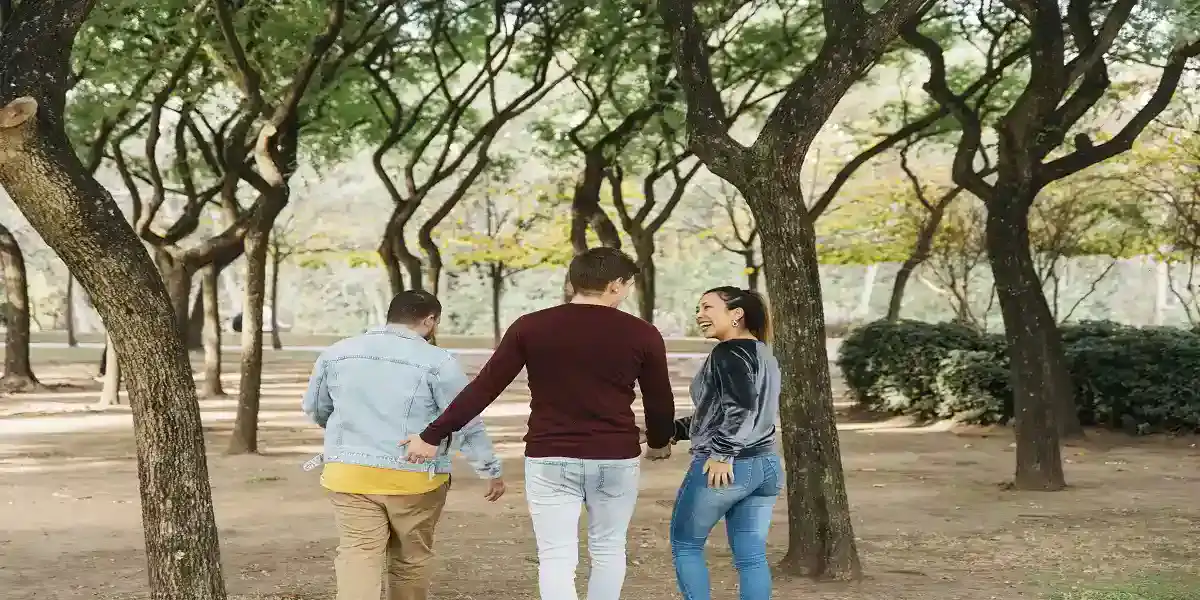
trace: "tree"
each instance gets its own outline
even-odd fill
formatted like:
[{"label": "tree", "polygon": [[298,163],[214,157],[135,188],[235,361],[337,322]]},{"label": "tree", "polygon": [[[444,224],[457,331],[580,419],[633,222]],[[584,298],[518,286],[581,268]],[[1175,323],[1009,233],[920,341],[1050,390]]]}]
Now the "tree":
[{"label": "tree", "polygon": [[[899,319],[906,287],[915,270],[930,257],[938,230],[949,206],[962,192],[962,187],[954,187],[931,194],[909,161],[911,151],[916,143],[911,139],[905,142],[900,152],[900,165],[911,187],[912,197],[919,207],[913,207],[910,201],[907,212],[916,215],[917,224],[912,251],[903,261],[895,277],[886,315],[886,319],[894,321]],[[968,301],[964,306],[970,306]]]},{"label": "tree", "polygon": [[[461,5],[438,2],[429,14],[412,15],[417,20],[405,31],[417,33],[369,56],[362,66],[375,83],[373,97],[386,135],[379,141],[372,160],[375,170],[395,205],[385,228],[378,252],[387,268],[393,294],[404,288],[401,268],[409,275],[409,287],[437,292],[443,264],[432,233],[490,164],[489,150],[505,126],[538,104],[567,74],[551,77],[553,63],[563,38],[572,28],[584,5],[576,2],[551,2],[544,0],[522,0],[513,4],[474,1]],[[407,248],[405,229],[432,190],[455,175],[459,175],[454,187],[418,230],[418,242],[427,264]],[[404,189],[397,186],[383,162],[387,155],[403,142],[409,157],[403,168]],[[517,92],[501,93],[501,71],[513,71],[523,79]],[[425,84],[417,93],[400,88],[400,84]],[[409,95],[418,97],[414,104],[403,101]]]},{"label": "tree", "polygon": [[458,248],[452,253],[454,264],[475,269],[489,281],[491,304],[493,341],[498,344],[502,334],[501,301],[509,281],[518,274],[549,265],[565,266],[570,260],[569,247],[561,234],[566,224],[566,218],[547,194],[536,194],[529,200],[530,195],[520,189],[498,190],[489,188],[468,207],[467,216],[458,221],[452,244]]},{"label": "tree", "polygon": [[891,0],[872,14],[858,0],[826,0],[822,6],[826,35],[817,54],[789,85],[752,146],[746,147],[731,137],[725,104],[716,88],[708,56],[708,35],[702,28],[691,0],[660,0],[660,8],[665,19],[688,106],[687,118],[689,146],[714,174],[734,185],[745,196],[759,227],[773,311],[778,324],[775,348],[784,376],[781,404],[785,458],[787,463],[790,545],[783,564],[787,570],[815,577],[850,579],[860,577],[861,571],[845,489],[830,384],[813,215],[805,207],[803,185],[799,176],[809,146],[844,94],[885,51],[903,24],[914,17],[925,3],[921,0]]},{"label": "tree", "polygon": [[718,181],[718,191],[714,192],[706,186],[700,186],[701,193],[714,202],[705,213],[705,223],[688,225],[687,230],[712,241],[722,250],[741,256],[744,265],[743,272],[747,279],[747,289],[758,291],[762,266],[759,258],[758,241],[758,228],[753,216],[750,212],[739,192],[725,181]]},{"label": "tree", "polygon": [[71,75],[67,62],[75,36],[94,4],[89,0],[24,0],[18,3],[4,2],[0,27],[0,65],[4,65],[0,100],[0,183],[35,229],[57,253],[93,299],[127,373],[134,424],[151,599],[225,600],[224,588],[199,409],[185,347],[179,337],[170,299],[152,262],[108,193],[92,178],[71,147],[63,125],[66,92]]},{"label": "tree", "polygon": [[[655,237],[684,196],[689,183],[703,164],[697,160],[687,169],[681,169],[681,163],[690,157],[691,153],[679,147],[673,136],[666,136],[652,151],[651,171],[644,177],[640,195],[641,204],[632,212],[627,204],[624,189],[624,170],[616,163],[607,173],[612,192],[612,199],[622,227],[631,238],[639,271],[636,288],[639,316],[648,322],[653,323],[656,298]],[[654,216],[657,200],[656,183],[669,174],[672,178],[672,191]]]},{"label": "tree", "polygon": [[[395,2],[381,0],[363,12],[354,12],[354,30],[347,30],[347,0],[332,0],[324,15],[325,23],[292,64],[298,66],[286,83],[273,88],[263,76],[263,66],[279,66],[261,59],[252,65],[253,52],[248,53],[234,24],[234,7],[230,0],[216,0],[216,21],[232,61],[232,69],[237,75],[245,115],[232,129],[242,133],[226,144],[227,164],[240,164],[246,155],[252,155],[258,176],[239,173],[226,180],[226,186],[233,186],[240,177],[248,180],[259,195],[251,209],[240,215],[239,226],[244,229],[246,260],[246,300],[242,306],[241,353],[241,381],[238,392],[238,411],[234,419],[233,437],[229,439],[228,454],[247,454],[258,451],[258,412],[263,372],[263,313],[270,234],[276,218],[287,204],[290,192],[288,182],[299,161],[301,127],[319,111],[310,103],[304,103],[312,85],[316,92],[336,81],[342,67],[355,58],[361,49],[381,40],[376,30]],[[265,120],[251,149],[244,145],[246,134],[260,117]],[[281,7],[275,17],[282,20],[289,17],[288,7]]]},{"label": "tree", "polygon": [[[978,22],[959,35],[977,39],[986,37],[1030,44],[1028,82],[997,124],[998,147],[995,179],[988,182],[975,160],[984,140],[984,120],[949,85],[943,48],[911,21],[903,31],[905,41],[918,50],[931,65],[925,90],[955,118],[962,130],[953,165],[954,182],[985,202],[988,212],[986,232],[987,249],[1003,317],[1012,368],[1017,446],[1014,484],[1018,489],[1057,490],[1065,487],[1058,437],[1082,435],[1060,335],[1037,275],[1031,249],[1029,211],[1044,187],[1128,150],[1142,130],[1169,104],[1188,60],[1200,52],[1200,42],[1178,45],[1168,52],[1166,65],[1151,99],[1109,140],[1097,145],[1078,128],[1110,89],[1109,63],[1116,60],[1136,24],[1130,22],[1137,0],[1118,0],[1108,6],[1086,0],[1069,1],[1064,14],[1060,3],[1050,0],[1022,0],[1007,7],[985,3],[973,16]],[[938,21],[949,28],[966,22],[954,14]],[[1072,132],[1076,132],[1073,152],[1058,152]]]},{"label": "tree", "polygon": [[16,237],[7,227],[0,225],[0,264],[2,264],[5,288],[4,323],[6,328],[4,357],[4,373],[0,380],[0,388],[9,391],[19,391],[39,386],[38,381],[33,372],[30,356],[30,309],[25,261]]}]

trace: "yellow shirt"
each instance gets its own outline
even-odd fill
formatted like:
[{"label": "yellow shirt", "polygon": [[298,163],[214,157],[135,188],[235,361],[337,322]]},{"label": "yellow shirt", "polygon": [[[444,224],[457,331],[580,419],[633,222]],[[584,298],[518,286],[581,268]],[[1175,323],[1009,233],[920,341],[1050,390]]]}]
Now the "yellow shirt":
[{"label": "yellow shirt", "polygon": [[449,481],[449,474],[436,474],[432,478],[428,472],[407,471],[341,463],[326,463],[322,469],[321,485],[331,491],[341,493],[371,495],[415,495],[429,493],[437,489]]}]

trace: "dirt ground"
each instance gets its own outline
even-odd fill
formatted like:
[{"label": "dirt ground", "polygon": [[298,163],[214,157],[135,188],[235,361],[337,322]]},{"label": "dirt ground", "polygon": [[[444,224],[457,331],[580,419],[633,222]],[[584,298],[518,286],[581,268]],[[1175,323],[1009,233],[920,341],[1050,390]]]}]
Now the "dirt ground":
[{"label": "dirt ground", "polygon": [[[1131,439],[1099,432],[1065,451],[1070,490],[1053,494],[1003,491],[1000,486],[1013,469],[1010,432],[972,432],[848,421],[842,425],[842,449],[866,580],[856,584],[819,583],[777,575],[775,597],[832,600],[886,597],[890,600],[983,600],[1044,597],[1052,589],[1152,573],[1194,573],[1200,563],[1200,452],[1195,439]],[[127,407],[89,411],[99,392],[94,375],[96,350],[85,353],[90,363],[49,350],[34,350],[43,381],[68,387],[0,398],[0,596],[8,600],[49,599],[141,598],[146,586],[133,440]],[[336,541],[330,509],[315,472],[303,472],[301,465],[319,451],[320,433],[298,410],[312,355],[267,352],[260,456],[223,456],[235,409],[232,400],[202,400],[226,579],[231,594],[292,600],[333,598],[332,556]],[[482,500],[483,487],[462,463],[438,535],[439,562],[434,599],[536,598],[536,555],[521,486],[521,441],[527,409],[523,383],[519,382],[484,415],[505,459],[510,493],[494,506]],[[645,464],[641,498],[630,538],[626,598],[676,598],[667,530],[672,502],[687,456],[679,451],[669,462]],[[715,599],[733,599],[735,578],[723,532],[717,531],[709,548]],[[780,501],[771,540],[773,560],[782,556],[786,545],[786,505]],[[695,359],[678,359],[673,366],[682,404]],[[476,369],[484,357],[469,356],[463,362]],[[580,590],[586,579],[586,552],[581,561]],[[235,392],[236,377],[228,378],[227,389]]]}]

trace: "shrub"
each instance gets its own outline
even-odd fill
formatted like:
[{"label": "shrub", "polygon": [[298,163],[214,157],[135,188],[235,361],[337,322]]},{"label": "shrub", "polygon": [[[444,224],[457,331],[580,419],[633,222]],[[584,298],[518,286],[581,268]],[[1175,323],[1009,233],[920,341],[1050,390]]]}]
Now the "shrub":
[{"label": "shrub", "polygon": [[878,321],[858,328],[842,341],[837,363],[849,388],[860,405],[870,410],[898,414],[909,414],[924,419],[937,417],[939,401],[934,389],[940,362],[955,350],[985,351],[996,345],[984,335],[964,325],[946,323],[934,324],[908,320],[894,322]]},{"label": "shrub", "polygon": [[1006,424],[1013,414],[1013,397],[1009,377],[1009,360],[1005,352],[993,350],[974,351],[954,350],[939,363],[935,391],[938,398],[937,416],[944,419],[953,418],[961,422],[981,425]]},{"label": "shrub", "polygon": [[1085,423],[1143,432],[1156,431],[1200,431],[1200,337],[1188,331],[1174,328],[1154,327],[1141,329],[1131,328],[1118,335],[1082,339],[1066,347],[1068,366],[1074,383],[1076,400],[1081,410],[1081,420]]},{"label": "shrub", "polygon": [[[871,410],[910,415],[919,419],[948,418],[975,424],[1007,423],[1014,414],[1009,365],[1002,336],[982,334],[962,325],[921,323],[916,321],[880,322],[860,327],[844,340],[837,359],[848,386],[860,404]],[[1200,431],[1200,335],[1184,329],[1159,327],[1138,328],[1110,322],[1094,321],[1063,326],[1062,333],[1068,367],[1083,424],[1120,428],[1135,433],[1158,431]]]}]

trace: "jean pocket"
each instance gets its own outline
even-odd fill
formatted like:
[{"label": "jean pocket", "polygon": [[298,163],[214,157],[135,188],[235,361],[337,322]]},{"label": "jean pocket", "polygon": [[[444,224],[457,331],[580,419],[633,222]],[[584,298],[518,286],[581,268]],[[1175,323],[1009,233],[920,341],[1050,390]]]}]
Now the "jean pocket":
[{"label": "jean pocket", "polygon": [[599,475],[596,489],[599,494],[609,498],[620,498],[632,494],[637,494],[640,476],[640,466],[636,464],[627,465],[603,465],[598,468]]},{"label": "jean pocket", "polygon": [[769,456],[764,458],[762,462],[763,476],[763,481],[758,491],[758,495],[768,495],[773,496],[781,493],[785,476],[779,456]]}]

